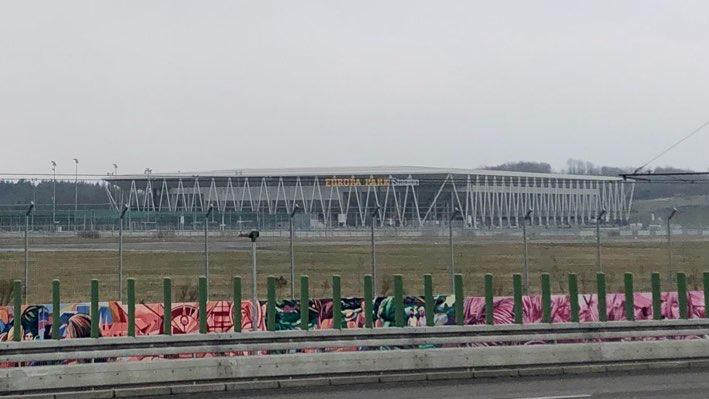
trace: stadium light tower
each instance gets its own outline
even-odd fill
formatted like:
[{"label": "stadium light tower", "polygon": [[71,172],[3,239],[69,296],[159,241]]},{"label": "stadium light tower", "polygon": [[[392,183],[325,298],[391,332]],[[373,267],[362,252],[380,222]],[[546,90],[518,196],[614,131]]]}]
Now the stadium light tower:
[{"label": "stadium light tower", "polygon": [[461,215],[460,208],[455,207],[453,212],[449,220],[449,237],[450,259],[449,266],[450,288],[450,292],[453,293],[454,291],[454,286],[455,264],[454,250],[453,233],[453,222],[457,217]]},{"label": "stadium light tower", "polygon": [[371,262],[372,286],[373,296],[376,297],[376,280],[377,282],[376,273],[376,248],[374,232],[375,226],[375,218],[377,217],[380,210],[380,206],[376,206],[376,207],[372,213],[371,218],[370,242]]},{"label": "stadium light tower", "polygon": [[528,279],[529,275],[528,254],[527,224],[531,221],[531,216],[534,211],[530,208],[525,215],[522,222],[523,234],[524,261],[523,277],[524,294],[528,296]]},{"label": "stadium light tower", "polygon": [[290,244],[290,262],[291,284],[291,300],[295,299],[294,298],[295,274],[294,244],[294,221],[293,221],[295,214],[299,211],[300,207],[295,203],[292,210],[289,215],[289,222]]},{"label": "stadium light tower", "polygon": [[252,326],[252,330],[256,332],[258,325],[258,312],[259,306],[257,292],[257,274],[256,251],[256,241],[259,236],[259,231],[254,230],[249,233],[243,233],[239,234],[239,237],[246,237],[250,239],[252,244],[251,248],[252,266]]},{"label": "stadium light tower", "polygon": [[598,272],[603,272],[603,267],[601,259],[601,252],[600,229],[600,223],[603,218],[607,213],[605,206],[596,217],[596,229],[597,253],[596,255]]},{"label": "stadium light tower", "polygon": [[128,209],[128,205],[124,203],[119,215],[119,238],[118,253],[119,257],[118,268],[118,283],[119,291],[118,300],[122,302],[123,284],[123,223],[124,217]]},{"label": "stadium light tower", "polygon": [[53,226],[52,230],[54,231],[56,227],[56,167],[57,165],[55,161],[51,161],[53,176],[53,183],[52,206],[52,226]]},{"label": "stadium light tower", "polygon": [[29,240],[28,236],[29,230],[29,221],[34,209],[35,205],[34,201],[31,201],[25,215],[25,223],[24,246],[24,296],[25,304],[28,304],[28,294],[29,272]]},{"label": "stadium light tower", "polygon": [[672,285],[673,278],[672,277],[672,253],[671,230],[671,219],[675,216],[678,210],[674,207],[667,219],[667,233],[668,255],[667,277],[668,287]]}]

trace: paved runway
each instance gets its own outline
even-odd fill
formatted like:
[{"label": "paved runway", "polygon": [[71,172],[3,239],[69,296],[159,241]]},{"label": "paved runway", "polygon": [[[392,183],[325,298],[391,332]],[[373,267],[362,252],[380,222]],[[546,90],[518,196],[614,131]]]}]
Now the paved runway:
[{"label": "paved runway", "polygon": [[503,399],[555,399],[598,398],[602,399],[619,398],[709,398],[709,370],[700,370],[679,369],[675,370],[658,370],[628,373],[608,373],[573,376],[535,377],[524,377],[478,380],[452,381],[392,384],[377,384],[368,386],[316,387],[307,389],[281,390],[243,393],[231,393],[178,396],[171,398],[190,399],[272,398],[277,399],[323,399],[327,398],[348,399],[360,398],[375,399],[444,399],[492,398]]}]

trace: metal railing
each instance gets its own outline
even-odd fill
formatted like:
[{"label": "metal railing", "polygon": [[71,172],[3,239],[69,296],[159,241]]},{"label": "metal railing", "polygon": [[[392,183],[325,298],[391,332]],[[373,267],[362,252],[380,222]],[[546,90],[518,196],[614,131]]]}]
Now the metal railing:
[{"label": "metal railing", "polygon": [[436,327],[300,331],[256,332],[245,334],[233,333],[169,336],[163,335],[115,338],[108,340],[86,339],[55,340],[0,343],[0,363],[15,363],[22,365],[83,360],[127,359],[133,357],[163,357],[204,354],[232,356],[245,353],[266,355],[270,354],[295,353],[299,351],[334,351],[356,347],[358,351],[398,348],[414,349],[423,347],[490,346],[530,344],[553,344],[567,342],[576,343],[627,340],[676,339],[709,335],[709,319],[687,320],[640,321],[636,322],[535,324],[527,325],[483,325]]}]

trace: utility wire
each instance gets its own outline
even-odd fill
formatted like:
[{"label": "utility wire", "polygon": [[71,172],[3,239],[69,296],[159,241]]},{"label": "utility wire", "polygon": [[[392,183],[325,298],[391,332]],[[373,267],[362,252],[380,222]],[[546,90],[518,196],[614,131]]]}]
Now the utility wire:
[{"label": "utility wire", "polygon": [[666,149],[638,168],[632,173],[636,174],[643,169],[649,164],[653,162],[685,141],[700,131],[707,126],[709,126],[709,120],[703,124],[681,139]]}]

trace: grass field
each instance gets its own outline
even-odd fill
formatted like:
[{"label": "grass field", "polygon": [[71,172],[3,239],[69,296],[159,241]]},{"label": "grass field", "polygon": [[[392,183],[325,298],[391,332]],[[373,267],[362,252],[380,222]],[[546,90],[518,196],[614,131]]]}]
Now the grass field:
[{"label": "grass field", "polygon": [[[91,278],[100,279],[101,300],[117,299],[117,257],[115,251],[53,251],[31,252],[29,301],[35,303],[51,302],[51,279],[61,279],[63,302],[89,300]],[[310,276],[311,297],[329,296],[331,291],[331,275],[342,275],[343,295],[362,295],[363,277],[371,269],[369,247],[365,241],[348,244],[332,243],[323,246],[312,242],[296,247],[296,275],[306,274]],[[444,241],[439,244],[428,242],[409,242],[381,244],[377,246],[378,279],[377,290],[380,294],[390,293],[393,274],[403,274],[406,294],[422,294],[422,274],[433,274],[435,292],[448,293],[449,248]],[[203,255],[199,252],[128,251],[124,253],[124,277],[135,277],[138,299],[149,302],[162,300],[162,277],[172,277],[176,301],[194,299],[197,277],[203,270]],[[463,274],[466,294],[482,294],[484,273],[493,273],[495,277],[495,291],[497,295],[512,294],[512,273],[521,272],[523,261],[521,244],[508,241],[458,242],[455,247],[456,271]],[[529,245],[530,292],[538,292],[540,272],[552,273],[553,293],[567,292],[567,273],[574,272],[579,275],[579,291],[595,292],[595,246],[592,241],[567,243],[533,242]],[[623,272],[634,272],[636,290],[649,290],[650,272],[661,271],[664,283],[668,249],[662,241],[626,241],[604,242],[603,260],[610,291],[622,292]],[[232,276],[242,275],[244,295],[250,297],[250,253],[242,249],[210,252],[210,296],[213,300],[230,298]],[[289,254],[286,240],[259,242],[258,263],[259,293],[264,296],[267,275],[282,276],[278,292],[280,297],[290,296]],[[704,241],[678,241],[673,244],[673,264],[675,270],[687,272],[691,289],[701,288],[701,274],[709,268],[709,243]],[[22,279],[24,260],[22,251],[0,251],[0,267],[4,272],[4,288],[12,279]],[[7,303],[8,290],[1,288],[0,296]]]}]

